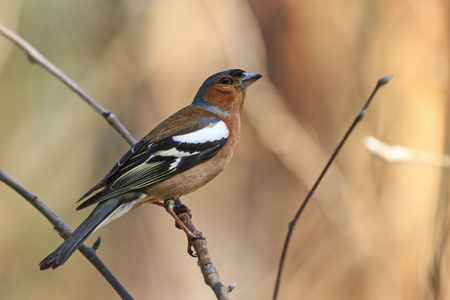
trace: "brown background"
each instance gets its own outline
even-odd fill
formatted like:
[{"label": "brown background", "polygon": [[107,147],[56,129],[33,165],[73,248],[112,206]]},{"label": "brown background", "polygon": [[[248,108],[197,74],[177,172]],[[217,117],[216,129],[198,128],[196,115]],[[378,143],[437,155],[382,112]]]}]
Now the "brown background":
[{"label": "brown background", "polygon": [[[439,167],[410,162],[392,164],[371,155],[363,146],[364,136],[372,135],[387,143],[439,154],[449,150],[448,135],[448,1],[423,0],[365,1],[197,1],[105,1],[35,1],[0,0],[0,22],[22,35],[108,109],[112,110],[138,140],[172,112],[190,103],[204,79],[216,72],[236,67],[265,76],[248,90],[241,143],[227,170],[204,188],[182,199],[193,211],[195,224],[207,236],[209,248],[224,283],[237,282],[232,299],[271,299],[280,252],[288,223],[342,135],[382,74],[393,73],[393,81],[381,90],[365,118],[349,140],[298,223],[289,253],[279,299],[420,299],[450,299],[450,262],[447,221],[440,221],[438,212],[448,214],[448,208],[437,208],[448,201],[446,173]],[[0,37],[0,167],[41,199],[71,226],[76,227],[90,211],[75,212],[75,200],[97,182],[129,147],[98,115],[57,80],[37,66],[30,65],[23,53]],[[97,232],[104,238],[98,254],[136,299],[214,299],[211,291],[204,283],[195,261],[185,253],[186,237],[173,227],[173,220],[159,207],[146,205]],[[118,298],[110,286],[78,252],[57,271],[40,272],[37,263],[62,242],[47,221],[17,194],[0,183],[0,299],[103,299]],[[432,281],[438,277],[440,292]]]}]

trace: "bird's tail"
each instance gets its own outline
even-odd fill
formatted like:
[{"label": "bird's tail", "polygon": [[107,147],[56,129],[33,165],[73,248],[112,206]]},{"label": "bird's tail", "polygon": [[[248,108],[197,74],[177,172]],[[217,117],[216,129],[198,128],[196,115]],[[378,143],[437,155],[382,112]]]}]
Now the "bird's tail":
[{"label": "bird's tail", "polygon": [[117,214],[117,210],[122,210],[120,207],[127,202],[123,194],[107,201],[100,203],[91,213],[67,239],[53,252],[40,262],[40,269],[43,270],[50,268],[54,269],[63,264],[83,243],[96,229],[115,218]]}]

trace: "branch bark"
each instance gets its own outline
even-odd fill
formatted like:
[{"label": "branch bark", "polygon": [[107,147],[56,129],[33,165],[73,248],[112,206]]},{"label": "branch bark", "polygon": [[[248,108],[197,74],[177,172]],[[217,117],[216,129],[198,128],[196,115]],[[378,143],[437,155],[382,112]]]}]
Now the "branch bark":
[{"label": "branch bark", "polygon": [[[43,215],[46,217],[49,222],[53,225],[55,230],[65,239],[74,231],[61,219],[42,202],[40,198],[32,194],[7,174],[0,168],[0,180],[13,189],[39,211]],[[88,259],[101,274],[115,290],[119,294],[122,299],[133,299],[133,298],[103,263],[97,255],[94,249],[83,244],[79,249],[82,254]]]},{"label": "branch bark", "polygon": [[[46,58],[36,49],[24,39],[0,23],[0,34],[12,42],[26,53],[30,62],[37,63],[52,74],[79,96],[108,122],[127,142],[131,147],[137,142],[133,137],[113,113],[103,107],[77,84],[63,72]],[[191,242],[198,259],[198,264],[207,285],[210,286],[218,299],[223,300],[229,299],[228,294],[234,287],[234,283],[226,288],[220,281],[219,274],[213,264],[206,245],[206,240],[202,239],[197,239]],[[0,179],[20,194],[44,215],[54,226],[63,238],[66,238],[72,231],[58,216],[46,207],[44,203],[21,187],[2,171]],[[109,279],[104,276],[117,292],[122,296],[119,291],[123,292],[126,297],[123,299],[133,299],[108,270],[96,255],[94,249],[84,245],[79,249],[101,273],[108,271],[121,287],[116,289]],[[188,213],[181,213],[180,218],[187,227],[195,231],[195,227]],[[177,203],[181,206],[181,201],[177,198]],[[11,185],[6,182],[15,182]]]}]

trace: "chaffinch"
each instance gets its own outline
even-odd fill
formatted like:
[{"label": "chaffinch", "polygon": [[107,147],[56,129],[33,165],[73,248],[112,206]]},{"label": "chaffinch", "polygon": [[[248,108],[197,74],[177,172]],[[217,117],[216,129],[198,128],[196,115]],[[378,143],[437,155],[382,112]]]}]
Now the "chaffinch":
[{"label": "chaffinch", "polygon": [[[99,228],[144,203],[164,204],[167,210],[190,237],[196,237],[184,225],[173,211],[173,200],[194,191],[209,182],[221,172],[231,158],[239,140],[241,128],[240,121],[247,87],[259,79],[262,75],[250,73],[237,69],[233,69],[212,75],[202,84],[191,105],[180,110],[165,120],[127,151],[102,180],[87,192],[79,201],[86,199],[76,210],[82,209],[93,204],[98,204],[92,212],[58,248],[40,263],[40,270],[59,267],[80,247],[85,240]],[[91,196],[91,194],[100,189],[97,193]]]}]

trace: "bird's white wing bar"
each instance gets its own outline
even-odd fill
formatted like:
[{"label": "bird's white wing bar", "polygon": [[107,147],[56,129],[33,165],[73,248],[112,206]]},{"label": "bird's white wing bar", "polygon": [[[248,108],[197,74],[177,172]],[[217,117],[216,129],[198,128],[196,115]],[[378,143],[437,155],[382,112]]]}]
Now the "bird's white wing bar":
[{"label": "bird's white wing bar", "polygon": [[177,142],[193,144],[202,144],[207,142],[211,142],[223,139],[224,138],[228,138],[229,134],[229,131],[226,125],[223,121],[218,121],[218,122],[210,124],[210,126],[205,127],[201,129],[187,134],[175,136],[173,138],[174,141]]}]

